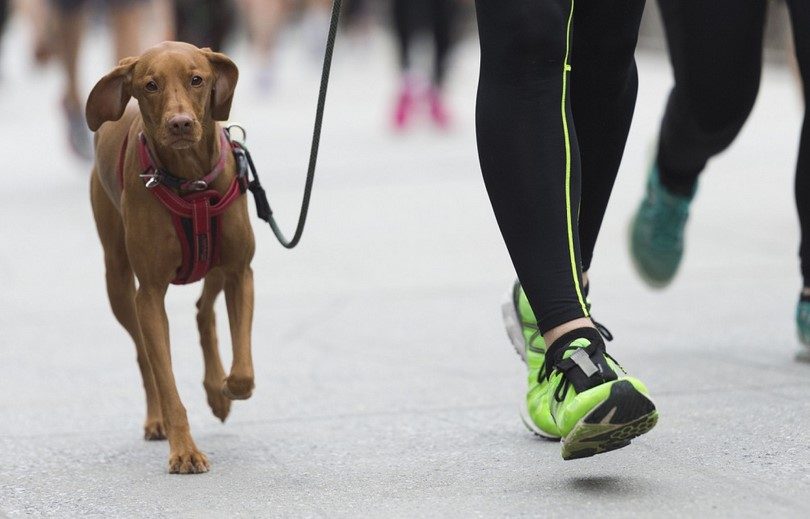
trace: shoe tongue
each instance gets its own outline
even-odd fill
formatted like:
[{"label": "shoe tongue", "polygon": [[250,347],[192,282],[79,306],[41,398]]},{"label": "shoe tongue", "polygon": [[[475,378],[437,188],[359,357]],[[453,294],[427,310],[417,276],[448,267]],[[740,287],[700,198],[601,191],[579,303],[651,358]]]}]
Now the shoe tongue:
[{"label": "shoe tongue", "polygon": [[562,358],[564,359],[568,358],[580,349],[588,347],[592,343],[587,339],[581,338],[570,342],[568,346],[564,352]]},{"label": "shoe tongue", "polygon": [[568,358],[576,352],[593,344],[599,345],[603,343],[598,331],[595,328],[587,327],[571,330],[559,338],[547,349],[546,358],[550,360],[553,365],[562,360]]}]

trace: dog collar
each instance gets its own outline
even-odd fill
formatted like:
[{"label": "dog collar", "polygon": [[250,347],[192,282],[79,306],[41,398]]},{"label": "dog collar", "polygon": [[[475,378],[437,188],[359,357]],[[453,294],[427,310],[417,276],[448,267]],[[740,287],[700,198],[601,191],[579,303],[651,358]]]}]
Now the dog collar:
[{"label": "dog collar", "polygon": [[192,180],[184,179],[173,175],[161,167],[149,148],[145,134],[140,131],[139,136],[138,154],[142,172],[139,176],[144,180],[146,188],[152,189],[161,184],[171,188],[186,191],[204,191],[208,188],[224,169],[226,158],[231,146],[226,132],[223,128],[220,133],[220,156],[212,171],[201,178]]}]

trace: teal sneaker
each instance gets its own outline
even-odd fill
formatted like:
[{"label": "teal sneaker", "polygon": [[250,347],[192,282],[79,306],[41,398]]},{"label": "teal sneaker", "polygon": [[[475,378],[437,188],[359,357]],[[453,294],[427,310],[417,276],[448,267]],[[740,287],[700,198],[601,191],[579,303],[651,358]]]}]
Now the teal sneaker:
[{"label": "teal sneaker", "polygon": [[663,288],[672,281],[680,265],[684,249],[684,232],[689,213],[690,204],[694,196],[694,191],[688,198],[670,193],[661,183],[657,164],[652,165],[648,179],[646,193],[631,224],[630,239],[630,251],[634,266],[643,280],[652,287]]},{"label": "teal sneaker", "polygon": [[798,336],[802,344],[810,349],[810,296],[806,295],[802,295],[798,303],[796,313],[796,320]]},{"label": "teal sneaker", "polygon": [[658,413],[645,385],[636,378],[628,376],[618,363],[606,353],[604,342],[596,329],[582,328],[568,333],[547,348],[544,370],[540,375],[548,381],[549,386],[547,400],[549,404],[549,412],[562,439],[562,457],[567,460],[587,457],[621,448],[630,444],[631,440],[651,430],[657,423]]},{"label": "teal sneaker", "polygon": [[548,399],[550,385],[548,380],[543,376],[546,346],[535,317],[520,283],[516,281],[509,296],[502,306],[502,313],[507,333],[516,351],[528,368],[528,391],[520,409],[520,415],[524,424],[531,432],[546,439],[559,440],[560,435],[551,415]]}]

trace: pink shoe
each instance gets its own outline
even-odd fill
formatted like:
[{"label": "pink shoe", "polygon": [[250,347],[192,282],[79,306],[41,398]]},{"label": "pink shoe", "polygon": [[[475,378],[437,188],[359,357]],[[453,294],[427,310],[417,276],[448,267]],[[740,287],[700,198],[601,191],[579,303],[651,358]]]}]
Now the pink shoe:
[{"label": "pink shoe", "polygon": [[394,125],[397,130],[404,129],[413,113],[415,106],[415,91],[414,82],[406,79],[404,82],[399,94],[394,113]]},{"label": "pink shoe", "polygon": [[431,117],[437,126],[442,129],[447,129],[450,125],[450,118],[449,113],[442,99],[440,90],[432,87],[428,93],[428,100],[430,107],[430,111]]}]

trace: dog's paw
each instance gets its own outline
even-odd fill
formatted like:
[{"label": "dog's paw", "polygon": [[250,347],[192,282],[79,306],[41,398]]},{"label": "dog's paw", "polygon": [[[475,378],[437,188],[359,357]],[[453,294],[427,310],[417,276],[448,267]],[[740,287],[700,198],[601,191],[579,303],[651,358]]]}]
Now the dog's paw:
[{"label": "dog's paw", "polygon": [[222,394],[232,400],[244,400],[250,398],[253,390],[255,386],[253,377],[231,375],[226,378],[222,388]]},{"label": "dog's paw", "polygon": [[183,451],[171,452],[169,460],[169,472],[172,474],[196,474],[208,472],[210,465],[207,458],[203,453],[196,449],[181,450]]},{"label": "dog's paw", "polygon": [[231,399],[224,394],[219,384],[211,384],[204,382],[203,384],[206,392],[208,405],[209,405],[214,415],[224,423],[229,414],[231,406]]},{"label": "dog's paw", "polygon": [[161,419],[156,420],[148,419],[147,420],[144,426],[144,439],[148,441],[166,440],[165,430]]}]

